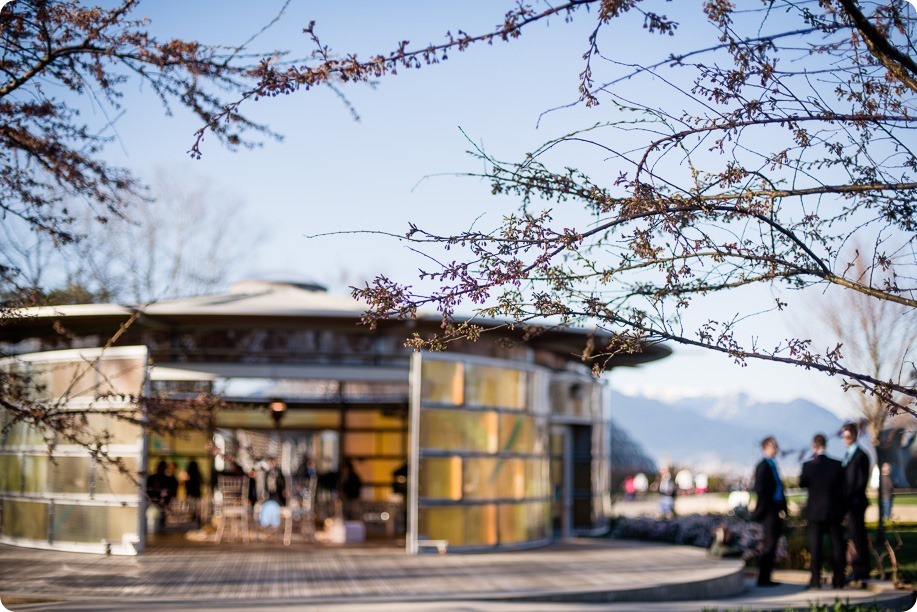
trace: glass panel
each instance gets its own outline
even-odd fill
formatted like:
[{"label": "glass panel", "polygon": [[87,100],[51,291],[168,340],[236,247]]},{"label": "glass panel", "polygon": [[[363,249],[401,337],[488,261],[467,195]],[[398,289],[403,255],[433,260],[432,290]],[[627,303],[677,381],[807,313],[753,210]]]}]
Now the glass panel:
[{"label": "glass panel", "polygon": [[135,397],[141,395],[145,376],[145,367],[146,361],[142,359],[104,359],[98,364],[99,376],[98,395],[118,394]]},{"label": "glass panel", "polygon": [[85,396],[94,396],[96,387],[96,373],[90,361],[80,361],[78,362],[70,362],[50,363],[45,365],[48,378],[48,394],[53,399],[64,399]]},{"label": "glass panel", "polygon": [[110,507],[106,508],[108,517],[107,524],[107,536],[110,542],[122,542],[124,534],[131,533],[136,533],[138,529],[138,508],[129,506],[127,507]]},{"label": "glass panel", "polygon": [[497,544],[497,512],[495,504],[478,506],[456,506],[420,508],[418,519],[419,532],[423,538],[447,540],[452,546],[492,546]]},{"label": "glass panel", "polygon": [[366,487],[361,495],[365,500],[369,495],[372,499],[385,500],[390,498],[392,494],[391,482],[393,481],[393,473],[406,462],[402,459],[364,459],[359,462],[358,471],[365,485],[377,484],[382,486]]},{"label": "glass panel", "polygon": [[49,460],[47,456],[27,456],[23,458],[25,475],[24,492],[29,493],[44,493],[48,479],[48,470]]},{"label": "glass panel", "polygon": [[549,461],[542,459],[525,460],[525,474],[526,488],[525,493],[526,497],[544,498],[551,494]]},{"label": "glass panel", "polygon": [[347,410],[345,418],[346,428],[357,429],[363,428],[370,429],[399,429],[404,427],[404,420],[397,415],[386,415],[376,410],[366,411]]},{"label": "glass panel", "polygon": [[463,483],[462,470],[462,460],[458,457],[449,457],[445,458],[421,458],[418,476],[418,496],[426,498],[461,500]]},{"label": "glass panel", "polygon": [[360,433],[348,432],[344,434],[344,454],[348,456],[373,455],[377,454],[377,434],[373,433]]},{"label": "glass panel", "polygon": [[149,436],[149,452],[152,454],[167,454],[172,452],[172,436],[165,436],[155,433],[151,433]]},{"label": "glass panel", "polygon": [[525,488],[525,468],[523,459],[513,458],[466,458],[464,462],[463,485],[464,499],[488,499],[505,498],[520,499],[524,498]]},{"label": "glass panel", "polygon": [[[137,444],[141,434],[141,426],[130,423],[112,414],[102,412],[86,415],[86,424],[83,432],[79,433],[77,437],[80,441],[91,443],[96,438],[106,433],[110,436],[110,444]],[[62,441],[62,445],[69,442],[70,441]]]},{"label": "glass panel", "polygon": [[6,455],[0,457],[0,491],[19,493],[22,485],[21,470],[21,462],[19,456]]},{"label": "glass panel", "polygon": [[54,532],[54,540],[66,542],[99,542],[108,535],[107,522],[108,507],[82,506],[59,503],[55,505],[53,518]]},{"label": "glass panel", "polygon": [[206,452],[207,446],[210,441],[210,435],[206,432],[186,430],[175,433],[172,444],[173,452],[181,454],[202,454]]},{"label": "glass panel", "polygon": [[500,414],[500,441],[499,445],[501,452],[506,452],[534,454],[543,452],[543,441],[539,434],[541,433],[536,427],[534,418],[526,415],[510,414]]},{"label": "glass panel", "polygon": [[0,500],[2,507],[2,533],[7,536],[44,541],[48,539],[48,517],[49,505],[43,503],[8,500]]},{"label": "glass panel", "polygon": [[50,473],[48,484],[48,492],[73,493],[90,494],[90,457],[56,457],[49,467]]},{"label": "glass panel", "polygon": [[139,494],[139,485],[131,478],[137,478],[138,460],[132,457],[124,457],[120,459],[130,474],[122,474],[116,466],[101,464],[96,464],[95,476],[96,480],[96,493],[105,495],[110,494],[126,495]]},{"label": "glass panel", "polygon": [[[340,424],[340,413],[336,410],[313,410],[292,408],[287,410],[282,419],[283,428],[336,429]],[[223,410],[216,413],[216,427],[237,428],[266,428],[273,429],[276,425],[267,410],[254,408],[242,410]]]},{"label": "glass panel", "polygon": [[406,436],[400,432],[381,432],[381,454],[388,455],[406,455],[407,451],[407,443]]},{"label": "glass panel", "polygon": [[336,428],[340,427],[341,417],[339,410],[321,410],[299,409],[293,408],[286,411],[281,424],[285,428],[295,428],[293,427],[315,429]]},{"label": "glass panel", "polygon": [[514,369],[490,366],[469,365],[467,367],[466,383],[467,405],[519,409],[524,409],[526,400],[526,372]]},{"label": "glass panel", "polygon": [[423,402],[437,403],[455,405],[460,405],[464,404],[463,385],[463,364],[458,362],[430,360],[423,360],[421,368],[421,398]]},{"label": "glass panel", "polygon": [[21,421],[11,426],[7,440],[7,446],[21,446],[44,445],[45,441],[43,436],[39,430]]},{"label": "glass panel", "polygon": [[426,449],[453,450],[463,450],[493,453],[497,452],[498,444],[498,422],[497,413],[491,412],[444,410],[422,410],[420,416],[420,447]]},{"label": "glass panel", "polygon": [[532,531],[529,522],[529,506],[532,504],[499,504],[498,509],[499,537],[500,544],[511,544],[523,542],[533,539],[530,532]]}]

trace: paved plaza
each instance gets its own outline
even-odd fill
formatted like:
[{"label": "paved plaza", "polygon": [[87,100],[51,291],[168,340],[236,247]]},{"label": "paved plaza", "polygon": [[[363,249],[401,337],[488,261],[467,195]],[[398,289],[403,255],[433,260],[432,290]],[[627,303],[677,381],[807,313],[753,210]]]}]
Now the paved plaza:
[{"label": "paved plaza", "polygon": [[810,602],[834,603],[836,599],[867,602],[883,601],[892,609],[909,609],[914,594],[895,591],[885,584],[885,591],[806,592],[804,572],[788,572],[776,578],[786,583],[773,589],[755,588],[741,561],[709,559],[703,549],[600,539],[578,539],[535,550],[472,555],[460,554],[410,556],[393,546],[325,547],[318,545],[282,546],[269,541],[246,545],[177,542],[152,546],[146,554],[135,557],[114,557],[0,546],[0,598],[10,610],[239,610],[263,607],[284,610],[396,610],[615,610],[785,609],[797,606],[806,610]]}]

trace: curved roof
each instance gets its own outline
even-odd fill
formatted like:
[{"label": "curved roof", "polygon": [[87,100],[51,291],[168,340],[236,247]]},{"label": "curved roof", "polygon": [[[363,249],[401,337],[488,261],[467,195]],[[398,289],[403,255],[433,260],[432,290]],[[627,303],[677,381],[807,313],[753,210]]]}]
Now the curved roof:
[{"label": "curved roof", "polygon": [[[368,305],[350,297],[330,294],[319,284],[256,280],[247,280],[232,284],[228,293],[176,299],[140,306],[127,306],[112,304],[94,304],[38,307],[19,310],[0,327],[0,341],[16,342],[26,338],[53,334],[56,324],[63,323],[66,329],[77,334],[108,333],[135,317],[134,325],[150,329],[165,329],[217,322],[243,322],[247,325],[266,325],[283,321],[295,324],[308,320],[357,325]],[[571,360],[579,360],[588,331],[581,328],[561,328],[548,330],[525,342],[532,347],[552,352]],[[620,355],[613,360],[611,366],[632,366],[666,357],[672,352],[662,344],[648,344],[640,354]],[[415,321],[390,322],[394,326],[439,328],[440,319],[436,313],[420,313]],[[499,321],[481,322],[484,327],[496,327],[503,324]],[[522,331],[505,330],[506,335],[521,337]]]}]

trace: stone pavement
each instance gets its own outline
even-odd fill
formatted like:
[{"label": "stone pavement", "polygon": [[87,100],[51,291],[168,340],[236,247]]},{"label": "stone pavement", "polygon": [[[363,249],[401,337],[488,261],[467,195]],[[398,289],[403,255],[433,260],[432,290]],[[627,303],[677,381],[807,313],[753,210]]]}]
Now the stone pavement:
[{"label": "stone pavement", "polygon": [[196,610],[238,610],[267,607],[277,610],[335,610],[341,612],[361,610],[504,610],[510,612],[560,610],[729,610],[807,608],[811,601],[833,604],[836,599],[864,602],[882,601],[888,609],[910,609],[913,592],[804,591],[806,575],[798,571],[775,576],[787,584],[765,590],[751,585],[740,561],[708,559],[702,549],[613,540],[579,539],[533,550],[473,555],[406,555],[400,548],[379,546],[349,547],[295,546],[287,548],[270,543],[236,544],[183,543],[150,547],[150,551],[138,557],[115,557],[25,549],[0,545],[0,599],[10,610]]}]

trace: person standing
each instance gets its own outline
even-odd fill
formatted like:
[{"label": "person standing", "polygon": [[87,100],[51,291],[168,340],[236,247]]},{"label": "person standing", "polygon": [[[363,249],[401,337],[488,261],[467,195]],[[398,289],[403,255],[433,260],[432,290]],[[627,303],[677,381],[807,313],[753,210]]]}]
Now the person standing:
[{"label": "person standing", "polygon": [[675,513],[674,504],[677,491],[677,486],[669,466],[663,466],[661,470],[658,485],[660,514],[665,521],[675,517]]},{"label": "person standing", "polygon": [[783,520],[780,513],[785,513],[787,508],[783,485],[775,460],[779,447],[774,437],[766,437],[761,443],[763,458],[756,466],[754,488],[757,498],[756,506],[750,518],[762,524],[763,530],[762,550],[759,557],[759,572],[757,585],[766,587],[775,586],[779,584],[771,579],[778,539],[783,534]]},{"label": "person standing", "polygon": [[842,437],[847,449],[843,464],[845,472],[845,484],[844,488],[847,528],[855,549],[855,557],[851,563],[852,571],[850,579],[864,584],[868,578],[870,569],[868,538],[865,525],[865,513],[868,503],[866,492],[870,467],[869,456],[857,445],[858,431],[856,424],[848,423],[842,427]]},{"label": "person standing", "polygon": [[805,512],[808,525],[808,534],[811,557],[811,578],[809,584],[810,589],[820,589],[820,575],[822,564],[822,541],[825,534],[829,535],[829,550],[833,575],[832,582],[833,588],[840,589],[844,587],[845,549],[842,529],[843,505],[844,469],[841,462],[825,455],[826,437],[819,433],[813,437],[812,445],[813,457],[803,464],[799,482],[800,487],[808,489],[808,499]]},{"label": "person standing", "polygon": [[890,520],[893,503],[894,493],[894,484],[892,474],[891,463],[885,462],[881,464],[880,475],[881,503],[881,508],[882,515],[885,520]]}]

